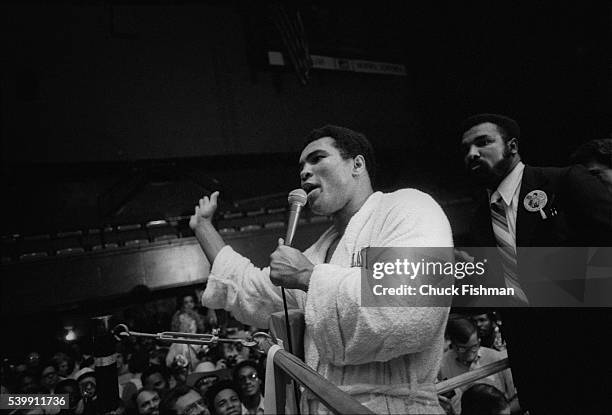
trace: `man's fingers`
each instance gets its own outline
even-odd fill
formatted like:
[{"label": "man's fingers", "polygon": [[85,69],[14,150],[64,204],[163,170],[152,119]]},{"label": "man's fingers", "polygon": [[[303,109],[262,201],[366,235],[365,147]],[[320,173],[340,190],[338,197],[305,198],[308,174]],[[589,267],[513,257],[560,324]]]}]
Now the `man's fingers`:
[{"label": "man's fingers", "polygon": [[210,202],[214,205],[216,206],[219,194],[219,191],[216,191],[212,193],[210,197]]},{"label": "man's fingers", "polygon": [[283,246],[284,244],[284,240],[283,238],[279,238],[278,241],[278,246]]}]

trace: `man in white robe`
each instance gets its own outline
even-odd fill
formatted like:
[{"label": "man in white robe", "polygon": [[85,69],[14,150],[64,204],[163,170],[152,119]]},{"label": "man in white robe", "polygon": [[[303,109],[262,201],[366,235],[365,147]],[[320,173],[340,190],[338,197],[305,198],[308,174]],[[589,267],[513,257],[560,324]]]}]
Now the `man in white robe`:
[{"label": "man in white robe", "polygon": [[[271,313],[282,310],[281,286],[285,287],[289,307],[305,311],[306,328],[304,344],[306,363],[324,377],[377,413],[442,413],[433,383],[439,370],[443,347],[443,335],[449,309],[420,296],[413,307],[361,307],[361,270],[354,260],[363,247],[452,247],[452,233],[447,219],[441,208],[429,195],[413,189],[406,189],[387,194],[373,191],[370,177],[374,169],[373,151],[365,136],[342,127],[326,126],[312,131],[300,156],[300,176],[303,190],[307,191],[310,208],[315,214],[333,216],[333,225],[304,253],[284,245],[282,239],[271,257],[270,267],[259,269],[224,243],[211,222],[217,203],[218,191],[200,200],[190,223],[212,266],[202,301],[209,308],[224,308],[245,324],[266,327]],[[325,412],[326,408],[309,400],[308,412]]]}]

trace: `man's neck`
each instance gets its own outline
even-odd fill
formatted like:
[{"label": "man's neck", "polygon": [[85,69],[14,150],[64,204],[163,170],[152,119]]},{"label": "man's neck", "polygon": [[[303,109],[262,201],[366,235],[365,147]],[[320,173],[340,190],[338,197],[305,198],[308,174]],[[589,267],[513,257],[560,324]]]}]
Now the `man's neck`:
[{"label": "man's neck", "polygon": [[245,396],[244,399],[243,403],[246,408],[251,410],[256,409],[259,405],[261,397],[261,396],[258,392],[257,394],[249,396]]},{"label": "man's neck", "polygon": [[521,161],[521,157],[514,157],[511,163],[504,173],[497,177],[485,187],[489,190],[491,193],[495,192],[501,183],[514,169]]},{"label": "man's neck", "polygon": [[370,196],[373,194],[373,190],[370,186],[370,188],[360,194],[349,202],[344,208],[337,212],[333,216],[333,220],[334,226],[339,235],[343,235],[346,228],[350,220],[359,210]]}]

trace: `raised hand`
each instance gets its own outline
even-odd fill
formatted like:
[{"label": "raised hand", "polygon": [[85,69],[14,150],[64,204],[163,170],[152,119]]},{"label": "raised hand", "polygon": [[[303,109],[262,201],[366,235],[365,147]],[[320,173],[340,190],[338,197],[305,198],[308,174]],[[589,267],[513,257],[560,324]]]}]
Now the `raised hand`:
[{"label": "raised hand", "polygon": [[194,215],[191,216],[189,223],[190,229],[195,230],[201,223],[210,223],[218,205],[217,204],[219,193],[220,192],[216,191],[211,194],[210,199],[207,195],[200,199],[198,205],[195,206],[195,210]]},{"label": "raised hand", "polygon": [[297,249],[284,245],[284,240],[280,237],[278,247],[270,256],[270,278],[273,284],[279,286],[290,289],[295,288],[307,291],[314,265]]}]

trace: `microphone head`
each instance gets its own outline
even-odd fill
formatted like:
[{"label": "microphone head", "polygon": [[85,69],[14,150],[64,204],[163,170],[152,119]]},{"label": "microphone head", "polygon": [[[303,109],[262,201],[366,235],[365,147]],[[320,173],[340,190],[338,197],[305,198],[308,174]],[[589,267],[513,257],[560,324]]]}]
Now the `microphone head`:
[{"label": "microphone head", "polygon": [[289,205],[293,205],[294,204],[298,205],[302,207],[306,205],[307,201],[307,195],[306,193],[303,189],[299,188],[290,192],[288,196],[288,201]]}]

